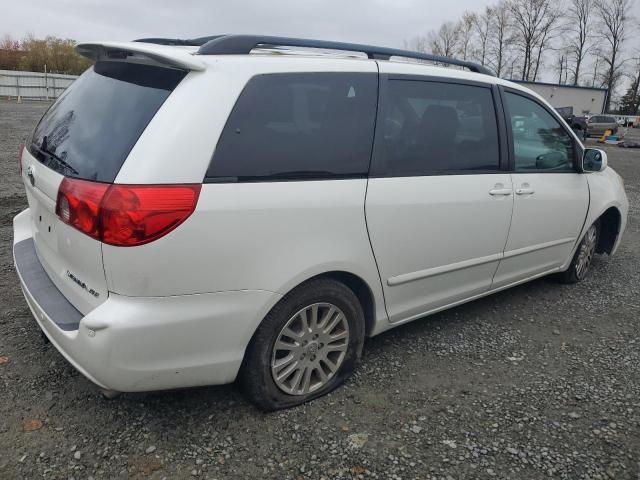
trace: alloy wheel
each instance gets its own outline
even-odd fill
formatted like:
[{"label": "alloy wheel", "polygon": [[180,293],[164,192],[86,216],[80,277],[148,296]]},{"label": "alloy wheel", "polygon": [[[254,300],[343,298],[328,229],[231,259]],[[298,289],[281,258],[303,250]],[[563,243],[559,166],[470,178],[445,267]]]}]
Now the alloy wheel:
[{"label": "alloy wheel", "polygon": [[579,279],[584,279],[592,261],[595,252],[597,240],[597,229],[595,224],[590,226],[581,244],[575,268],[576,277]]},{"label": "alloy wheel", "polygon": [[275,383],[279,389],[291,395],[305,395],[321,388],[337,373],[345,358],[349,343],[349,326],[346,316],[338,307],[330,303],[315,303],[300,310],[289,319],[276,338],[272,353],[271,372]]}]

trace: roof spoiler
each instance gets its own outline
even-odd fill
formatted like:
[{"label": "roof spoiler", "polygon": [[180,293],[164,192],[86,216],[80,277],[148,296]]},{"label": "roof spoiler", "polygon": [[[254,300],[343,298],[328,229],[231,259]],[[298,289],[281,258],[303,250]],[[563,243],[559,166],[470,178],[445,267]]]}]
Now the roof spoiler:
[{"label": "roof spoiler", "polygon": [[205,64],[188,50],[171,47],[132,42],[92,42],[77,44],[75,48],[77,53],[94,61],[107,60],[125,59],[130,56],[142,56],[160,64],[176,68],[199,71],[205,69]]}]

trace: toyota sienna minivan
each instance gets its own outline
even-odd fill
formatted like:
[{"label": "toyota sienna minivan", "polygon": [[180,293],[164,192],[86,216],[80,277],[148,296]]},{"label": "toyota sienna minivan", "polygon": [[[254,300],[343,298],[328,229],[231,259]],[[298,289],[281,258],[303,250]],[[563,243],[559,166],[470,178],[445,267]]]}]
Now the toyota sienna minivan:
[{"label": "toyota sienna minivan", "polygon": [[25,298],[40,328],[68,361],[108,395],[238,382],[250,399],[263,410],[291,407],[324,394],[341,384],[355,369],[366,338],[410,321],[548,274],[572,284],[585,278],[595,254],[614,254],[625,227],[628,207],[622,179],[608,166],[605,152],[586,148],[547,102],[530,90],[492,75],[486,68],[471,63],[413,52],[358,45],[285,38],[229,35],[188,40],[164,39],[79,44],[76,50],[96,62],[62,94],[38,122],[19,157],[29,207],[14,218],[14,257]]}]

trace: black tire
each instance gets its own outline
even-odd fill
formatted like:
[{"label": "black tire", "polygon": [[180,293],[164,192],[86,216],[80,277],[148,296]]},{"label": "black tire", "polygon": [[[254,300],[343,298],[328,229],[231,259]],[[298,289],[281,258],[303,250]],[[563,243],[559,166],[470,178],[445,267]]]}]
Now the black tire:
[{"label": "black tire", "polygon": [[[361,356],[365,334],[363,309],[357,297],[352,290],[336,280],[319,278],[308,281],[293,290],[282,298],[266,316],[254,334],[247,349],[238,378],[239,385],[251,402],[264,411],[272,411],[296,406],[328,393],[343,383],[353,372]],[[347,351],[337,372],[319,389],[305,395],[292,395],[286,393],[278,387],[272,375],[271,366],[273,347],[282,329],[295,314],[309,305],[323,302],[330,303],[341,309],[349,325],[349,335]]]},{"label": "black tire", "polygon": [[[584,280],[588,274],[597,246],[600,236],[600,224],[598,220],[595,223],[591,225],[585,234],[578,247],[567,270],[559,274],[558,277],[561,282],[567,284],[573,284]],[[581,252],[590,247],[587,246],[589,235],[589,231],[592,227],[595,228],[595,244],[592,249],[586,269],[582,269],[578,268],[580,260]]]}]

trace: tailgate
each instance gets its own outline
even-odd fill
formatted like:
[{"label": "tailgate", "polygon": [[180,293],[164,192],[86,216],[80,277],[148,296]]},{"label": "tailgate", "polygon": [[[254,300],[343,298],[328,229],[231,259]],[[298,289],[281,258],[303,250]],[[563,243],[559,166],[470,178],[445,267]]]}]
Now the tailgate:
[{"label": "tailgate", "polygon": [[[101,188],[112,184],[138,138],[166,99],[186,74],[184,70],[121,61],[113,62],[99,62],[91,67],[70,86],[45,113],[28,141],[22,155],[23,178],[30,208],[33,237],[36,253],[45,271],[56,286],[75,308],[85,315],[105,300],[108,293],[103,263],[101,237],[92,233],[100,227],[98,214],[91,206],[101,202],[85,189],[75,200],[71,208],[66,195],[66,223],[56,215],[56,202],[60,186],[65,176],[69,182],[78,181]],[[71,218],[80,223],[70,222]]]},{"label": "tailgate", "polygon": [[38,161],[25,148],[22,155],[23,177],[30,209],[33,238],[37,255],[45,271],[62,294],[84,315],[106,300],[108,294],[102,259],[101,243],[64,223],[58,218],[55,212],[56,199],[59,185],[64,177]]}]

